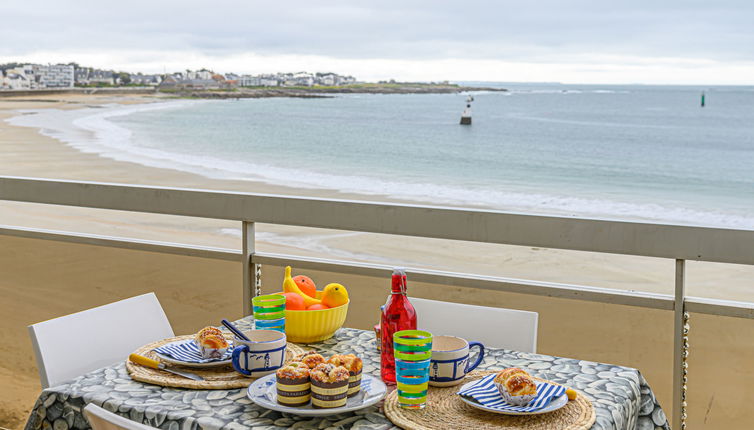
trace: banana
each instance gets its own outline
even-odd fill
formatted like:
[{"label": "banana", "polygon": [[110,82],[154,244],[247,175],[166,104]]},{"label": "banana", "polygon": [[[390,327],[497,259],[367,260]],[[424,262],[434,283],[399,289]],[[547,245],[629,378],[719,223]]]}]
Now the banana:
[{"label": "banana", "polygon": [[304,300],[305,306],[308,307],[314,304],[321,304],[321,300],[313,298],[304,293],[300,289],[293,279],[291,275],[291,267],[286,265],[285,271],[285,275],[283,283],[283,290],[285,293],[292,292],[296,293],[302,296]]}]

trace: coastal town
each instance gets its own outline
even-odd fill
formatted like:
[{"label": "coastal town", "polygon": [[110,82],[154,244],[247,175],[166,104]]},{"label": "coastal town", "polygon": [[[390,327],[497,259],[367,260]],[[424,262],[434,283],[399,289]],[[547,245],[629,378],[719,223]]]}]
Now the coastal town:
[{"label": "coastal town", "polygon": [[222,74],[206,69],[159,74],[129,73],[80,66],[76,63],[62,64],[29,64],[9,63],[0,65],[0,90],[29,90],[82,88],[131,87],[151,87],[161,90],[213,90],[255,87],[312,87],[316,86],[329,87],[357,84],[356,78],[335,73],[311,73],[307,72],[262,74],[255,75],[230,73]]}]

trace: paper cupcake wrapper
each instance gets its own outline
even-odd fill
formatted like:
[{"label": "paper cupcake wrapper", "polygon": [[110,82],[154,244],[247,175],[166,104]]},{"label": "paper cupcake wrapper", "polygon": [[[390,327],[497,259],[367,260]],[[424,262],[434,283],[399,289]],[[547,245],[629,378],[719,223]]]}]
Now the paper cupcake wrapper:
[{"label": "paper cupcake wrapper", "polygon": [[311,397],[312,407],[317,408],[330,408],[341,407],[346,405],[349,386],[349,381],[345,380],[341,382],[331,383],[323,383],[312,380],[311,383]]},{"label": "paper cupcake wrapper", "polygon": [[281,378],[277,377],[277,386],[277,402],[282,405],[296,407],[308,404],[311,396],[310,382],[308,378],[297,378],[299,379]]},{"label": "paper cupcake wrapper", "polygon": [[503,399],[508,403],[512,405],[519,406],[525,406],[537,396],[536,394],[515,396],[511,395],[507,390],[503,384],[495,384],[497,387]]},{"label": "paper cupcake wrapper", "polygon": [[210,348],[203,346],[199,345],[199,350],[202,358],[207,359],[222,359],[225,354],[228,348]]},{"label": "paper cupcake wrapper", "polygon": [[352,397],[358,394],[360,390],[361,385],[362,373],[360,370],[358,373],[352,374],[349,378],[349,382],[348,386],[347,397]]}]

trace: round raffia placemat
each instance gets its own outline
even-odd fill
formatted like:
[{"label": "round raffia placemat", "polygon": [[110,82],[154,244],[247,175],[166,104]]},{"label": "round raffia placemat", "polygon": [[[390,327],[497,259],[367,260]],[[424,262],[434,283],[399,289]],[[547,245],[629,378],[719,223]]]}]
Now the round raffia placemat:
[{"label": "round raffia placemat", "polygon": [[[174,387],[194,389],[225,389],[244,388],[250,385],[255,379],[247,377],[235,371],[230,365],[207,368],[198,368],[179,366],[170,366],[180,370],[191,372],[203,377],[205,381],[197,381],[176,375],[172,373],[135,364],[126,359],[126,368],[132,379],[142,382],[168,387]],[[161,340],[143,346],[133,352],[156,360],[160,360],[153,349],[168,343],[180,340],[191,339],[195,335],[185,335]],[[296,356],[306,351],[296,344],[288,343],[286,350],[286,363]]]},{"label": "round raffia placemat", "polygon": [[[593,405],[580,392],[576,400],[570,401],[563,407],[555,411],[538,415],[516,416],[493,413],[474,408],[464,403],[456,393],[460,387],[458,386],[445,388],[429,387],[426,408],[418,410],[401,409],[398,404],[397,390],[393,390],[386,398],[383,406],[385,415],[396,425],[408,430],[431,430],[439,428],[455,428],[529,430],[588,430],[595,421],[596,417]],[[495,372],[489,371],[471,372],[465,379],[464,383],[481,378]]]}]

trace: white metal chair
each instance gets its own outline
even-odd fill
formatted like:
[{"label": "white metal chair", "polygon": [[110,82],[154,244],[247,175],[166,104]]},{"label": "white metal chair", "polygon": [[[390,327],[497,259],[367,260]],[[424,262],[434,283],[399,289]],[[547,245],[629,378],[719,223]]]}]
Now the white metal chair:
[{"label": "white metal chair", "polygon": [[91,403],[84,408],[84,412],[93,430],[155,430],[155,428],[128,419],[108,411]]},{"label": "white metal chair", "polygon": [[83,374],[125,359],[133,351],[140,346],[160,339],[175,336],[171,326],[157,298],[154,293],[149,293],[32,325],[28,327],[34,350],[42,387],[54,386]]},{"label": "white metal chair", "polygon": [[537,338],[538,313],[534,312],[471,305],[437,301],[411,297],[410,301],[417,312],[418,329],[426,330],[436,335],[448,335],[461,337],[469,341],[478,341],[489,347],[510,349],[525,352],[536,352]]}]

